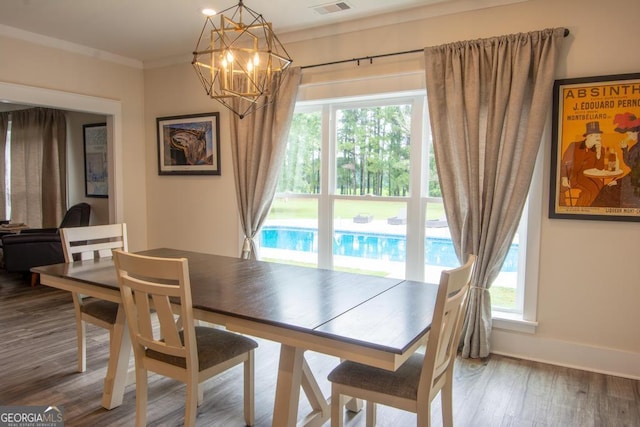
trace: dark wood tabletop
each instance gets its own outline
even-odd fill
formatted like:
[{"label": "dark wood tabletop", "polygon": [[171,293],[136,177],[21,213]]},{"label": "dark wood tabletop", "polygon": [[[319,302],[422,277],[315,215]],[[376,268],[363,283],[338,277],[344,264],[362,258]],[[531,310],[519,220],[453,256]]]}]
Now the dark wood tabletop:
[{"label": "dark wood tabletop", "polygon": [[[250,260],[171,249],[154,249],[140,252],[145,255],[164,257],[183,257],[188,259],[194,308],[260,323],[284,328],[398,354],[402,354],[426,333],[431,323],[437,290],[437,285],[388,278]],[[111,259],[37,267],[34,271],[112,289],[118,288],[114,266]]]}]

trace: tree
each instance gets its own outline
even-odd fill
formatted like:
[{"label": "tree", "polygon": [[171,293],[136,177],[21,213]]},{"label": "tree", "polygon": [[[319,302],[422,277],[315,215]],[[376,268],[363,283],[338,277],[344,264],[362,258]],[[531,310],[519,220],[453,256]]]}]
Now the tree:
[{"label": "tree", "polygon": [[[336,161],[335,174],[336,190],[339,194],[350,195],[405,196],[409,193],[409,185],[411,105],[404,104],[377,107],[340,109],[336,113]],[[278,187],[279,192],[289,192],[313,194],[319,193],[320,179],[320,151],[322,135],[321,112],[294,113],[284,162]]]},{"label": "tree", "polygon": [[307,193],[319,193],[321,132],[321,116],[319,112],[311,113],[296,113],[293,117],[285,155],[278,185],[278,192]]},{"label": "tree", "polygon": [[337,112],[337,146],[339,163],[337,173],[338,188],[342,194],[403,195],[408,194],[409,160],[410,149],[409,144],[411,108],[408,104],[381,107],[346,109]]}]

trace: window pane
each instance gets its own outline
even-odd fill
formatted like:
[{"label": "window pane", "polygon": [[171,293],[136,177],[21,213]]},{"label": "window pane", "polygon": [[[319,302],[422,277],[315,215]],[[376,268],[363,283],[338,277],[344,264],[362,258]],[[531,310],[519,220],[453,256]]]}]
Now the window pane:
[{"label": "window pane", "polygon": [[409,196],[409,170],[411,115],[411,104],[396,105],[367,108],[342,109],[336,111],[336,194],[350,195]]},{"label": "window pane", "polygon": [[428,166],[427,173],[425,174],[427,182],[426,183],[426,191],[428,197],[441,198],[442,195],[439,182],[439,178],[437,172],[434,152],[433,147],[431,134],[429,132],[428,139],[428,143],[427,158],[425,161]]},{"label": "window pane", "polygon": [[318,203],[316,198],[289,198],[281,197],[274,200],[270,213],[260,233],[260,256],[262,260],[317,267],[318,261]]},{"label": "window pane", "polygon": [[400,278],[404,278],[405,274],[406,252],[406,203],[400,202],[336,200],[334,206],[334,226],[333,241],[334,269],[359,273]]},{"label": "window pane", "polygon": [[427,203],[426,211],[425,232],[425,281],[431,283],[439,283],[442,270],[449,268],[456,267],[459,265],[451,239],[442,201],[431,201]]},{"label": "window pane", "polygon": [[320,190],[320,181],[321,125],[321,115],[319,111],[305,113],[295,113],[293,117],[287,147],[277,191],[281,193],[287,192],[305,194],[318,194]]},{"label": "window pane", "polygon": [[522,303],[519,299],[522,288],[518,286],[519,275],[524,275],[524,259],[521,259],[519,244],[520,236],[518,231],[515,235],[500,272],[490,289],[492,307],[504,311],[522,311]]},{"label": "window pane", "polygon": [[[438,284],[441,270],[457,267],[459,263],[454,249],[444,211],[443,202],[428,202],[427,207],[425,237],[425,281]],[[519,233],[516,234],[501,270],[490,289],[492,301],[492,307],[504,311],[521,311],[521,303],[519,303],[518,294],[522,291],[518,286],[518,276],[520,267],[524,273],[524,258],[520,259],[519,242]]]}]

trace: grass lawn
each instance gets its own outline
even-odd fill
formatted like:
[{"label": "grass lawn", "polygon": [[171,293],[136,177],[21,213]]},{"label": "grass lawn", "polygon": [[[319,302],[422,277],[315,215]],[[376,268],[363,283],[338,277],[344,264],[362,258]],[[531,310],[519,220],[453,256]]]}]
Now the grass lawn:
[{"label": "grass lawn", "polygon": [[[382,271],[375,271],[353,268],[339,267],[335,267],[334,270],[339,271],[351,273],[360,274],[371,275],[381,277],[386,277],[388,274],[388,272]],[[300,262],[299,261],[285,260],[265,257],[261,259],[262,261],[279,263],[300,266],[304,267],[317,268],[316,264]]]},{"label": "grass lawn", "polygon": [[[385,219],[396,216],[402,209],[406,209],[406,202],[393,202],[369,200],[360,201],[346,200],[336,200],[334,207],[334,217],[346,218],[350,218],[362,213],[372,215],[376,219]],[[313,199],[289,198],[279,198],[274,200],[269,217],[271,219],[315,219],[318,217],[317,200]],[[427,220],[436,220],[444,217],[444,209],[442,204],[434,203],[429,205],[427,213]]]},{"label": "grass lawn", "polygon": [[491,302],[493,307],[515,308],[515,298],[516,296],[514,288],[492,286],[489,290],[491,295]]}]

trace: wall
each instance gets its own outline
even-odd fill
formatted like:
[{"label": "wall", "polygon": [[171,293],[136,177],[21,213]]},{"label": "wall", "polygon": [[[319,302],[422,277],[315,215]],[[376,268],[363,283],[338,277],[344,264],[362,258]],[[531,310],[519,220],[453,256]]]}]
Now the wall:
[{"label": "wall", "polygon": [[[109,111],[118,110],[106,119],[112,132],[111,136],[118,144],[120,164],[116,165],[119,185],[122,189],[118,197],[121,202],[113,216],[116,220],[128,222],[129,246],[132,251],[147,248],[146,196],[145,183],[145,135],[143,109],[144,86],[142,69],[124,61],[117,62],[104,60],[98,51],[89,55],[74,52],[73,49],[59,50],[0,34],[0,99],[7,98],[6,93],[24,95],[31,101],[29,105],[40,105],[58,107],[57,102],[69,105],[108,107]],[[12,99],[8,100],[20,103],[25,99]],[[35,91],[42,95],[31,95]],[[80,109],[76,111],[97,111]]]},{"label": "wall", "polygon": [[[237,209],[231,155],[228,112],[206,96],[190,64],[170,67],[145,72],[145,118],[146,146],[149,247],[172,247],[237,257],[240,253],[239,220]],[[220,111],[220,137],[221,175],[188,176],[158,175],[158,148],[156,118]]]},{"label": "wall", "polygon": [[100,115],[77,112],[67,112],[68,124],[67,170],[68,202],[69,206],[82,202],[87,203],[91,205],[91,212],[90,225],[109,224],[109,198],[86,197],[84,162],[84,145],[83,124],[106,123],[106,116]]},{"label": "wall", "polygon": [[[563,220],[548,219],[548,202],[550,133],[548,128],[544,143],[543,172],[534,184],[542,195],[536,208],[540,216],[540,239],[537,332],[530,334],[494,329],[492,337],[493,351],[537,360],[640,378],[640,311],[637,307],[640,296],[640,263],[636,262],[640,223]],[[207,99],[189,63],[145,71],[145,106],[149,242],[150,246],[174,246],[236,256],[241,245],[235,235],[238,225],[229,151],[228,114],[216,103]],[[640,3],[636,0],[613,0],[606,2],[594,0],[530,0],[521,3],[448,16],[435,17],[388,28],[382,27],[335,36],[296,41],[300,34],[280,37],[297,66],[414,49],[451,42],[563,26],[570,30],[570,36],[566,38],[556,76],[562,78],[640,72],[640,62],[635,52],[634,42],[638,33],[637,18],[640,14]],[[156,168],[157,156],[155,118],[160,116],[221,110],[222,177],[159,177]],[[367,62],[303,71],[303,83],[310,85],[333,79],[354,78],[383,73],[408,73],[422,68],[421,55],[374,61],[373,66]]]}]

